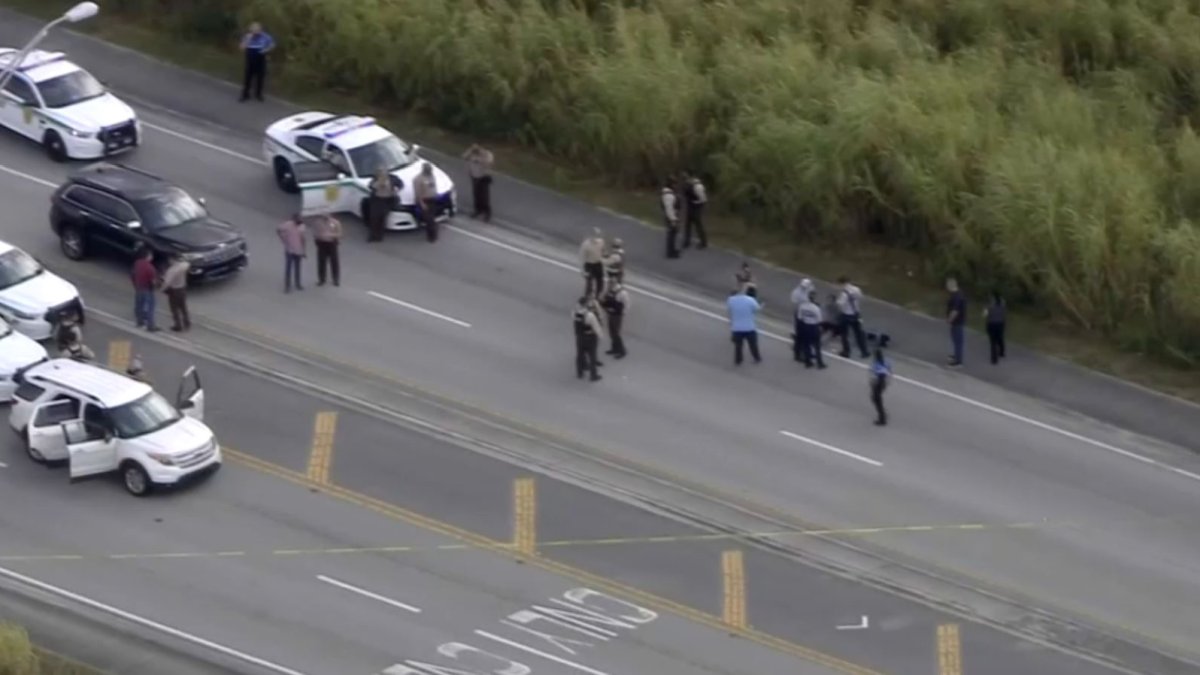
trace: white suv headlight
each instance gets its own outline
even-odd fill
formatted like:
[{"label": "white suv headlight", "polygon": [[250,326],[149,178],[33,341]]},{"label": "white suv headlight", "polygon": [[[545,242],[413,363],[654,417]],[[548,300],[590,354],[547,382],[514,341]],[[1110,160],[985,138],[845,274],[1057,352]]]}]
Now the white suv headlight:
[{"label": "white suv headlight", "polygon": [[147,456],[165,466],[174,466],[175,464],[174,458],[170,455],[165,453],[147,452]]}]

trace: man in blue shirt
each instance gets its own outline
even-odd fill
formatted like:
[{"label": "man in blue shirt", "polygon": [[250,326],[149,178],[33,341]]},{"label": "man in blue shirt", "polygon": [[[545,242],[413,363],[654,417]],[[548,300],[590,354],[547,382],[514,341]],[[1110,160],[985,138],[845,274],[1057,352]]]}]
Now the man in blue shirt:
[{"label": "man in blue shirt", "polygon": [[876,411],[876,419],[873,424],[884,427],[887,423],[888,417],[883,401],[883,395],[889,383],[892,374],[891,365],[886,358],[883,351],[888,341],[885,336],[880,341],[874,352],[870,365],[870,395],[871,401]]},{"label": "man in blue shirt", "polygon": [[950,330],[952,345],[952,354],[949,360],[950,367],[958,367],[962,365],[965,335],[966,299],[959,287],[956,279],[952,277],[947,280],[946,288],[949,294],[947,302],[947,320]]},{"label": "man in blue shirt", "polygon": [[764,307],[758,300],[746,294],[745,288],[739,288],[728,298],[727,305],[733,341],[735,345],[735,365],[740,365],[743,361],[743,344],[748,343],[751,355],[756,363],[762,363],[758,347],[756,320],[756,314]]},{"label": "man in blue shirt", "polygon": [[275,46],[274,40],[268,33],[264,31],[259,23],[255,22],[250,25],[249,29],[242,39],[240,45],[245,57],[243,91],[240,100],[244,102],[248,100],[253,86],[256,100],[263,101],[263,90],[266,74],[267,55]]}]

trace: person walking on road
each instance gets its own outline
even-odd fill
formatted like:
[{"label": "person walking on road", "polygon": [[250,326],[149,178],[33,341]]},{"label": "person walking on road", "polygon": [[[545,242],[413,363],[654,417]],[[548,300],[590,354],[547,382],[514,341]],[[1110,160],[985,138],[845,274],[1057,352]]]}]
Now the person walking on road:
[{"label": "person walking on road", "polygon": [[612,247],[603,259],[606,286],[610,286],[614,284],[623,284],[624,276],[625,251],[622,239],[618,238],[613,240]]},{"label": "person walking on road", "polygon": [[366,204],[366,213],[368,228],[368,242],[382,242],[387,220],[396,202],[397,183],[400,181],[384,168],[380,168],[373,177],[369,185],[369,194]]},{"label": "person walking on road", "polygon": [[175,332],[190,330],[190,318],[187,305],[187,286],[190,263],[181,255],[175,255],[171,260],[163,275],[162,286],[167,299],[172,319],[171,330]]},{"label": "person walking on road", "polygon": [[677,244],[679,228],[679,197],[673,184],[673,179],[668,179],[662,189],[660,196],[660,202],[666,230],[666,258],[675,259],[681,257]]},{"label": "person walking on road", "polygon": [[989,303],[984,312],[986,330],[989,341],[991,364],[995,365],[1006,356],[1006,346],[1005,337],[1007,312],[1006,303],[999,291],[993,291]]},{"label": "person walking on road", "polygon": [[951,277],[946,280],[946,288],[948,293],[946,313],[947,320],[950,330],[952,353],[948,361],[949,367],[961,367],[963,363],[965,332],[965,324],[967,305],[965,296],[960,289],[956,278]]},{"label": "person walking on road", "polygon": [[840,288],[837,301],[839,313],[839,328],[841,336],[842,348],[840,355],[843,358],[850,358],[851,354],[850,336],[853,332],[856,344],[863,358],[867,358],[871,355],[868,351],[866,337],[862,324],[860,306],[862,295],[862,291],[850,281],[849,277],[844,276],[839,279]]},{"label": "person walking on road", "polygon": [[148,248],[143,248],[134,263],[131,276],[135,292],[135,318],[138,328],[144,328],[151,333],[158,330],[155,321],[155,293],[158,286],[158,273],[153,262],[153,252]]},{"label": "person walking on road", "polygon": [[493,180],[492,172],[494,161],[493,153],[477,144],[473,144],[463,155],[468,164],[468,171],[472,182],[473,208],[472,218],[481,219],[486,223],[490,222],[492,215],[490,196],[490,190]]},{"label": "person walking on road", "polygon": [[439,235],[437,217],[437,194],[432,164],[424,162],[420,173],[414,181],[414,195],[419,211],[420,219],[425,229],[428,242],[433,243],[437,241]]},{"label": "person walking on road", "polygon": [[682,245],[684,249],[690,248],[692,236],[694,230],[698,240],[697,249],[703,249],[707,247],[707,238],[703,223],[703,214],[707,201],[706,187],[694,173],[685,173],[686,182],[685,193],[687,205],[687,213]]},{"label": "person walking on road", "polygon": [[736,365],[741,365],[743,361],[743,345],[748,344],[750,353],[756,364],[762,362],[758,344],[758,334],[756,324],[756,314],[764,307],[758,300],[746,294],[745,290],[739,288],[734,291],[727,300],[727,306],[733,343],[735,347],[734,361]]},{"label": "person walking on road", "polygon": [[603,290],[604,282],[604,263],[605,241],[600,228],[594,228],[592,235],[588,237],[581,243],[580,250],[581,271],[585,281],[585,295],[594,298],[600,296]]},{"label": "person walking on road", "polygon": [[870,398],[876,412],[876,418],[874,423],[878,426],[883,426],[887,424],[888,418],[883,400],[883,396],[892,375],[891,364],[883,354],[888,342],[886,338],[881,338],[875,349],[870,366]]},{"label": "person walking on road", "polygon": [[579,299],[573,314],[573,318],[576,352],[576,364],[577,378],[582,379],[585,373],[590,373],[590,380],[594,382],[602,379],[598,372],[598,351],[599,339],[602,329],[600,322],[592,307],[592,299],[588,296],[584,296]]},{"label": "person walking on road", "polygon": [[343,229],[341,223],[330,214],[323,214],[317,218],[313,232],[313,238],[316,251],[318,286],[324,286],[330,276],[334,286],[340,286],[340,257],[339,252]]},{"label": "person walking on road", "polygon": [[629,305],[629,295],[619,281],[613,281],[608,287],[601,303],[607,318],[607,327],[610,339],[610,348],[606,353],[618,359],[625,358],[627,351],[622,336],[623,320]]},{"label": "person walking on road", "polygon": [[821,340],[821,326],[823,321],[822,310],[816,301],[817,295],[815,291],[810,291],[809,297],[803,300],[798,307],[796,327],[797,337],[793,343],[798,346],[799,353],[795,355],[797,361],[803,360],[806,368],[811,368],[815,363],[818,369],[825,369]]},{"label": "person walking on road", "polygon": [[258,21],[250,24],[248,31],[241,37],[240,48],[244,54],[244,66],[243,87],[240,101],[245,102],[250,98],[252,88],[255,98],[259,101],[263,101],[263,92],[267,71],[267,55],[275,48],[275,42],[271,35],[264,31]]},{"label": "person walking on road", "polygon": [[294,286],[297,291],[304,290],[301,281],[301,261],[306,257],[307,229],[300,214],[294,214],[291,218],[278,225],[277,232],[283,245],[285,256],[285,283],[284,292],[289,294]]}]

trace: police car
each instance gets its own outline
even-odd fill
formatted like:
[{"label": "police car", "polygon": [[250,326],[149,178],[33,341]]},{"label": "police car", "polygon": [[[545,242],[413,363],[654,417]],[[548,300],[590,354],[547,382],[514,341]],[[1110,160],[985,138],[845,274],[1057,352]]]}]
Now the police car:
[{"label": "police car", "polygon": [[[137,146],[140,140],[140,125],[132,108],[110,93],[105,86],[84,69],[66,59],[64,53],[33,50],[18,64],[0,96],[0,125],[43,145],[48,155],[57,162],[72,159],[96,159],[127,151]],[[10,68],[19,55],[19,50],[0,47],[0,73]]]},{"label": "police car", "polygon": [[0,239],[0,319],[31,339],[41,341],[51,339],[57,326],[65,319],[72,318],[79,322],[84,320],[84,305],[75,286],[47,270],[40,262],[24,251]]},{"label": "police car", "polygon": [[[338,115],[315,111],[294,115],[275,122],[267,128],[263,148],[264,156],[273,168],[277,185],[286,192],[302,194],[302,210],[305,214],[343,212],[355,213],[365,219],[370,182],[379,169],[385,169],[399,182],[398,199],[385,224],[387,230],[410,230],[418,227],[413,185],[425,162],[418,154],[420,146],[410,145],[376,123],[373,118],[354,115]],[[438,208],[437,221],[445,220],[455,215],[457,204],[454,183],[442,170],[434,166],[433,173]]]}]

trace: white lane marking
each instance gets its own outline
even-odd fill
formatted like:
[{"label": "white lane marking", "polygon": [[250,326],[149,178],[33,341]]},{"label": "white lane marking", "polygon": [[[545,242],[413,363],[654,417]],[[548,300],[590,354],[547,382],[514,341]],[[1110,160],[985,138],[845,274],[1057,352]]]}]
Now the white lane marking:
[{"label": "white lane marking", "polygon": [[859,624],[853,625],[840,625],[836,626],[836,630],[860,630],[869,628],[869,619],[867,615],[863,615]]},{"label": "white lane marking", "polygon": [[883,463],[873,459],[847,451],[819,441],[782,429],[779,433],[785,436],[846,457],[878,467],[882,467]]},{"label": "white lane marking", "polygon": [[169,626],[111,606],[76,593],[0,567],[0,575],[21,583],[106,613],[119,618],[217,652],[283,675],[307,675],[301,672],[211,641]]},{"label": "white lane marking", "polygon": [[[929,392],[1057,435],[1138,461],[1195,481],[1200,481],[1200,474],[1188,471],[1137,453],[1022,415],[903,376],[893,374],[893,380],[914,386]],[[454,226],[449,226],[450,229],[474,239],[516,254],[576,273],[578,267]],[[265,161],[187,135],[164,127],[143,122],[143,125],[180,139],[259,166],[267,166]],[[726,316],[652,292],[626,285],[627,290],[693,313],[724,322],[728,321]],[[57,186],[49,182],[0,165],[0,170],[53,188]],[[831,359],[863,369],[869,368],[866,364],[843,358],[832,352],[824,352]],[[765,337],[781,342],[790,343],[791,339],[768,331],[759,331]]]},{"label": "white lane marking", "polygon": [[0,469],[4,468],[8,468],[8,466],[6,463],[2,462],[0,462]]},{"label": "white lane marking", "polygon": [[471,324],[418,306],[375,291],[367,291],[368,295],[387,302],[457,325],[466,328],[471,328]]},{"label": "white lane marking", "polygon": [[607,675],[606,673],[591,668],[536,649],[508,639],[480,630],[475,630],[474,633],[485,638],[540,657],[591,675]]},{"label": "white lane marking", "polygon": [[418,614],[423,611],[419,608],[415,607],[357,587],[323,575],[318,575],[317,579],[328,584],[348,591],[409,612]]},{"label": "white lane marking", "polygon": [[58,188],[56,184],[44,179],[31,175],[3,165],[0,165],[0,171],[7,173],[16,177],[24,179],[40,185],[51,188]]}]

